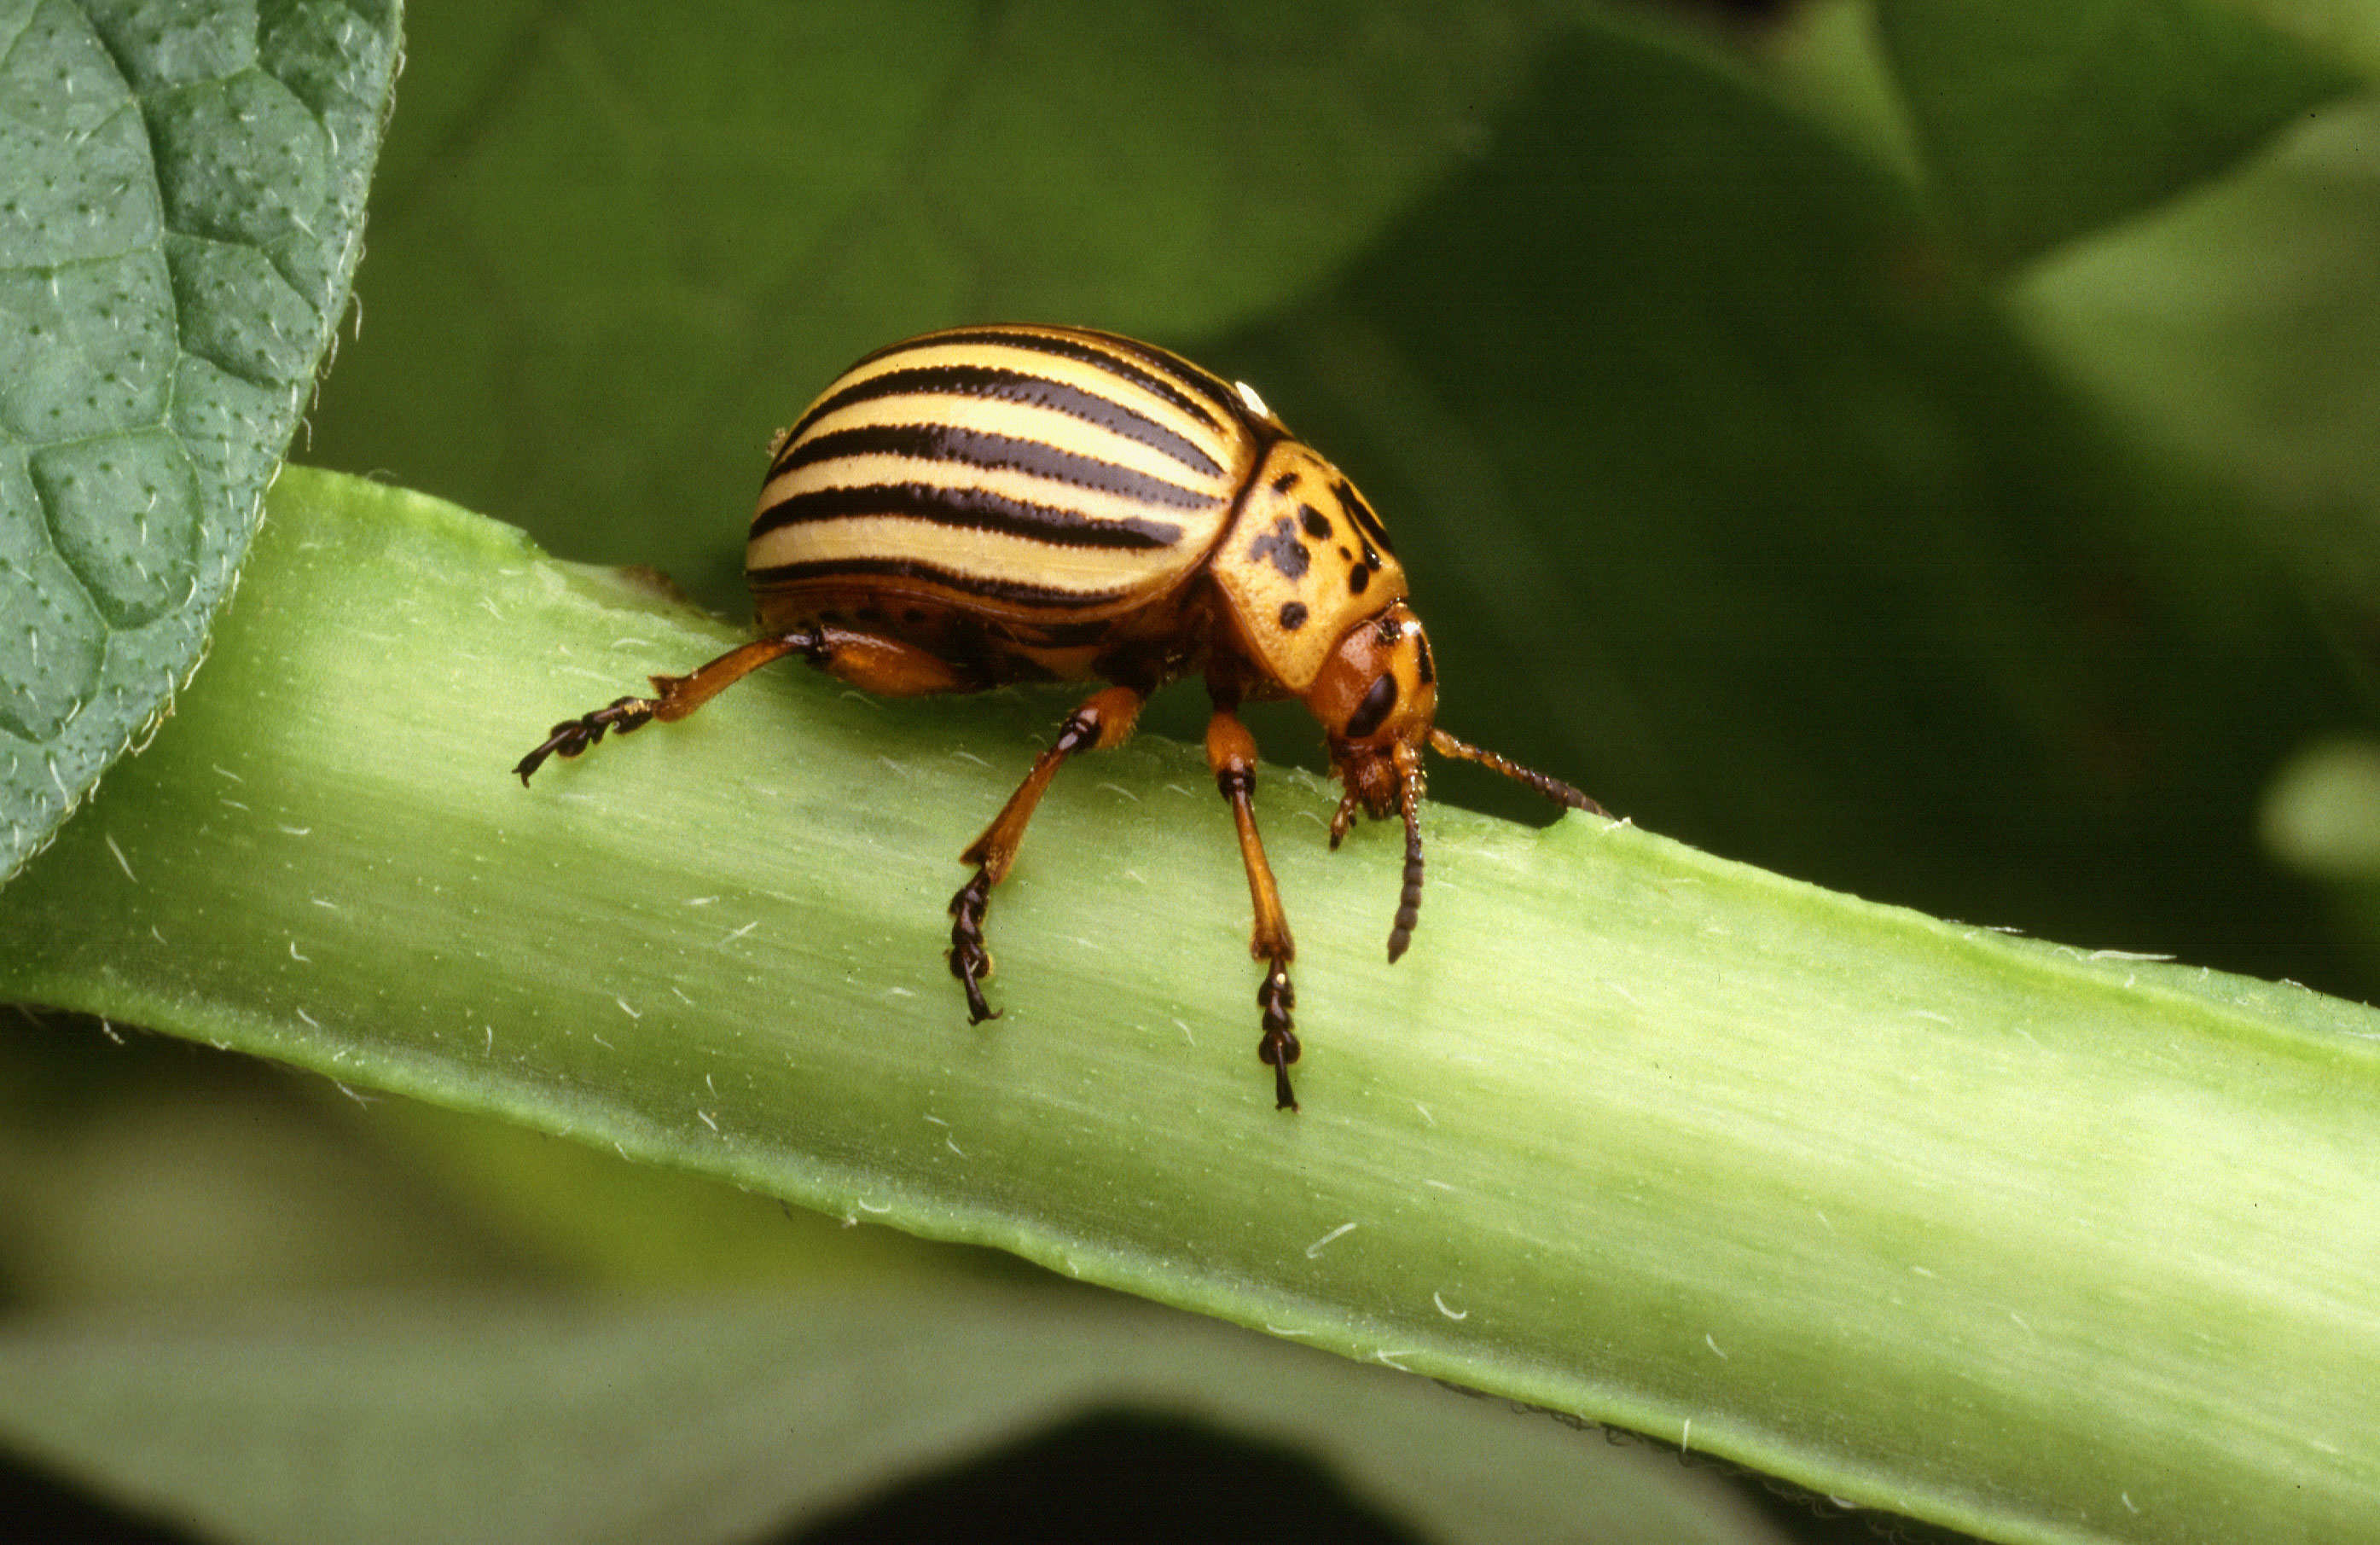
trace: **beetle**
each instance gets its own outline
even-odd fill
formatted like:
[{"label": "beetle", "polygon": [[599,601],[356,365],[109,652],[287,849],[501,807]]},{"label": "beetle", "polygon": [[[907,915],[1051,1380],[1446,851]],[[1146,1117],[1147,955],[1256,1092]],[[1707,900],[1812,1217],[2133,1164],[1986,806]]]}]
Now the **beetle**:
[{"label": "beetle", "polygon": [[1011,869],[1026,825],[1061,764],[1077,753],[1122,745],[1150,694],[1172,680],[1202,673],[1211,702],[1206,756],[1234,821],[1255,914],[1250,954],[1261,964],[1259,1059],[1274,1070],[1278,1109],[1294,1111],[1293,942],[1255,821],[1257,746],[1236,711],[1247,700],[1300,698],[1320,724],[1342,797],[1328,829],[1335,850],[1358,812],[1404,823],[1402,889],[1386,950],[1392,964],[1411,944],[1423,888],[1423,748],[1484,765],[1568,808],[1606,813],[1579,790],[1437,729],[1435,663],[1385,526],[1348,478],[1290,432],[1257,395],[1161,348],[1100,330],[1003,323],[930,332],[869,354],[832,383],[792,427],[775,435],[746,554],[759,636],[684,676],[652,675],[655,698],[626,698],[559,725],[514,769],[525,785],[549,756],[577,757],[606,734],[683,718],[749,672],[790,654],[875,695],[965,693],[1024,681],[1101,681],[961,859],[976,871],[952,899],[949,963],[976,1024],[997,1016],[981,988],[992,967],[982,932],[990,894]]}]

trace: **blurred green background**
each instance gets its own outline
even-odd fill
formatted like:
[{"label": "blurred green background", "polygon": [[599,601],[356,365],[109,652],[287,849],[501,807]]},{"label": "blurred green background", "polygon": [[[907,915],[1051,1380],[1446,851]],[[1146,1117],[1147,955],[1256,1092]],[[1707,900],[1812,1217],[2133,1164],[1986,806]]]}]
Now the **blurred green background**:
[{"label": "blurred green background", "polygon": [[[356,317],[293,456],[405,484],[523,525],[564,557],[664,568],[710,606],[741,614],[741,538],[768,438],[854,357],[904,335],[978,319],[1075,322],[1142,335],[1246,381],[1365,488],[1393,530],[1440,658],[1446,726],[1576,783],[1645,826],[1783,873],[1961,919],[2373,996],[2380,939],[2380,5],[1844,0],[1768,9],[1501,4],[684,6],[427,1],[407,14],[407,66],[373,196]],[[465,1283],[651,1288],[994,1271],[868,1230],[849,1233],[443,1116],[314,1100],[256,1070],[44,1020],[1,1042],[0,1293],[19,1308]],[[1286,708],[1257,723],[1269,755],[1319,765],[1316,731]],[[1439,797],[1541,820],[1526,797],[1455,768]],[[1187,738],[1204,718],[1193,688],[1144,723]]]}]

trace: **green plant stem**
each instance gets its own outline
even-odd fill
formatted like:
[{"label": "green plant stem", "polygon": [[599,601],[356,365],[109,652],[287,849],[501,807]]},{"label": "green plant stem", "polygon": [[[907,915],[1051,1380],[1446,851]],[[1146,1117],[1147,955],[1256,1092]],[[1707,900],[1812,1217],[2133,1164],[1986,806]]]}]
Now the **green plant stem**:
[{"label": "green plant stem", "polygon": [[526,1124],[917,1234],[998,1245],[1064,1271],[1319,1345],[1652,1434],[1838,1495],[2008,1539],[2342,1539],[2379,1517],[2380,1015],[2299,990],[2038,943],[1826,893],[1580,815],[1538,832],[1431,806],[1429,890],[1413,954],[1383,962],[1402,843],[1368,825],[1333,856],[1321,840],[1331,791],[1307,774],[1267,769],[1257,804],[1297,937],[1302,1115],[1276,1112],[1260,1065],[1245,894],[1225,810],[1195,748],[1148,739],[1065,770],[989,916],[1001,1021],[970,1028],[941,958],[958,852],[1005,796],[1067,700],[1045,696],[880,703],[800,668],[767,672],[687,722],[614,740],[522,788],[506,770],[552,724],[707,658],[736,636],[618,579],[544,560],[516,532],[417,495],[291,469],[206,667],[166,726],[0,902],[0,994],[140,1023]]}]

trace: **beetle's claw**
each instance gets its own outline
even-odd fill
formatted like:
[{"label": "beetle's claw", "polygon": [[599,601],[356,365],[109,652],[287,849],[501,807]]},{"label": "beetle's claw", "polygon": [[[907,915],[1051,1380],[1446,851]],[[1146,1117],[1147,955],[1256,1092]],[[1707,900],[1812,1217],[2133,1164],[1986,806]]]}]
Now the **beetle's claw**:
[{"label": "beetle's claw", "polygon": [[658,700],[624,697],[602,709],[554,725],[548,738],[521,760],[513,770],[527,787],[531,777],[549,757],[558,755],[567,760],[577,757],[615,727],[622,734],[632,732],[651,720]]}]

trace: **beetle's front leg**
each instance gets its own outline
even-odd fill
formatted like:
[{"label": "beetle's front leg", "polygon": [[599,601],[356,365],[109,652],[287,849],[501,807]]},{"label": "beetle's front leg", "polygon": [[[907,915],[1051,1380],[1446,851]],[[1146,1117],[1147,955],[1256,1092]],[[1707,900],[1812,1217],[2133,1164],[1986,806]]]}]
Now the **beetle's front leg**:
[{"label": "beetle's front leg", "polygon": [[1287,1068],[1299,1059],[1301,1047],[1293,1029],[1294,991],[1286,968],[1294,956],[1294,945],[1254,818],[1253,801],[1257,757],[1255,741],[1231,702],[1218,695],[1206,738],[1208,759],[1220,792],[1231,806],[1250,891],[1254,918],[1251,955],[1268,965],[1257,996],[1263,1031],[1258,1049],[1260,1061],[1275,1069],[1277,1109],[1298,1109]]},{"label": "beetle's front leg", "polygon": [[953,897],[948,909],[953,920],[948,965],[966,994],[972,1024],[999,1016],[985,1001],[980,985],[993,966],[981,933],[990,889],[1004,878],[1015,857],[1024,831],[1059,766],[1078,751],[1112,748],[1129,738],[1146,695],[1126,687],[1110,687],[1092,696],[1070,715],[1054,744],[1041,755],[995,819],[962,856],[962,862],[978,866],[976,874]]}]

